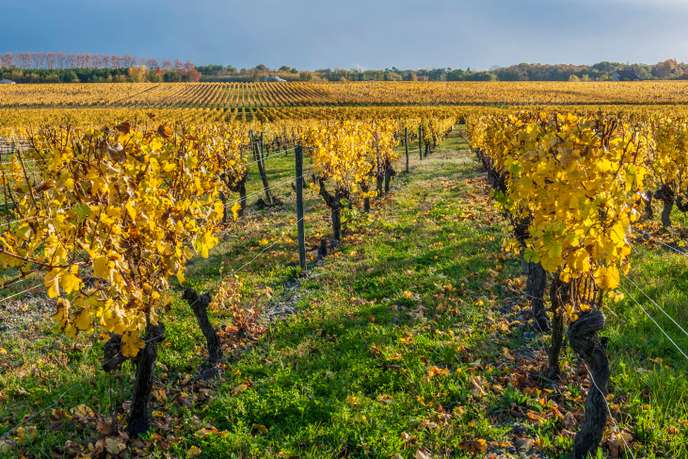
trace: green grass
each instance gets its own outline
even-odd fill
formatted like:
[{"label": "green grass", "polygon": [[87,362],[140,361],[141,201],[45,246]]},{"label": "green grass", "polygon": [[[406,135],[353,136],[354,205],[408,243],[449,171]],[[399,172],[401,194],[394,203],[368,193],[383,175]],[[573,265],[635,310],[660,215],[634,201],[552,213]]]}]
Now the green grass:
[{"label": "green grass", "polygon": [[[319,264],[309,251],[310,274],[297,278],[293,200],[288,185],[275,190],[286,205],[254,212],[233,226],[209,259],[195,261],[189,270],[189,283],[200,289],[211,289],[240,266],[241,302],[271,310],[293,305],[296,312],[272,322],[256,340],[243,340],[229,352],[224,375],[211,383],[194,382],[192,378],[203,357],[203,341],[187,306],[175,298],[155,384],[165,392],[153,401],[156,426],[142,441],[132,442],[125,454],[156,457],[200,454],[204,457],[413,457],[420,451],[433,456],[467,457],[536,455],[567,458],[586,392],[575,360],[568,349],[563,358],[564,377],[556,387],[539,379],[548,338],[536,335],[524,319],[524,300],[514,292],[522,283],[519,261],[501,252],[501,243],[510,231],[487,197],[489,192],[474,160],[455,135],[427,160],[419,162],[411,149],[412,172],[398,175],[391,195],[377,203],[370,217],[354,211],[346,215],[348,231],[341,249]],[[129,365],[113,377],[95,369],[98,355],[86,336],[76,341],[54,337],[49,325],[42,323],[1,343],[8,353],[0,357],[0,434],[19,422],[24,413],[35,413],[54,404],[68,413],[47,411],[22,423],[29,428],[21,444],[13,431],[0,454],[46,457],[84,453],[106,435],[97,433],[97,416],[109,421],[112,410],[121,424],[125,419],[122,404],[129,398],[132,373]],[[610,404],[620,429],[628,430],[636,457],[688,457],[688,419],[686,370],[688,363],[629,297],[606,310],[613,377]],[[681,323],[688,325],[686,259],[649,245],[636,251],[629,276]],[[329,232],[328,213],[312,188],[307,191],[307,240],[310,248]],[[637,298],[683,348],[688,350],[688,340],[643,297]],[[293,173],[291,155],[267,163],[274,182]],[[93,416],[73,416],[74,409],[83,403],[95,411]],[[217,311],[212,318],[218,326],[232,320],[229,312]],[[626,280],[623,286],[632,294],[633,287]],[[608,441],[601,453],[610,454]],[[276,244],[253,260],[269,244]]]}]

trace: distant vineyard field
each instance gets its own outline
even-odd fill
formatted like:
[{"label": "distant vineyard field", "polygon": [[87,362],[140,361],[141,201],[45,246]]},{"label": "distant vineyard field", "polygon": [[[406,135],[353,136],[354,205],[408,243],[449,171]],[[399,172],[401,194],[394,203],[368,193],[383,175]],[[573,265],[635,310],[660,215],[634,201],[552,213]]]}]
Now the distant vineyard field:
[{"label": "distant vineyard field", "polygon": [[594,105],[598,104],[667,105],[688,103],[688,81],[647,81],[643,82],[381,82],[347,82],[337,83],[315,82],[203,83],[134,83],[11,85],[0,87],[0,107],[52,108],[56,107],[161,108],[195,108],[218,109],[378,105]]}]

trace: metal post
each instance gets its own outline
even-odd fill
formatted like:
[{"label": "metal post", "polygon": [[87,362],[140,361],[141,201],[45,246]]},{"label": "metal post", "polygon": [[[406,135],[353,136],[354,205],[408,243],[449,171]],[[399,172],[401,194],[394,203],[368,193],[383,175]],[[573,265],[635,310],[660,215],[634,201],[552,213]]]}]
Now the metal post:
[{"label": "metal post", "polygon": [[295,167],[296,179],[295,183],[296,193],[296,204],[297,226],[298,235],[299,257],[299,261],[302,271],[306,271],[305,231],[304,218],[303,185],[304,181],[303,176],[303,150],[300,144],[295,147]]}]

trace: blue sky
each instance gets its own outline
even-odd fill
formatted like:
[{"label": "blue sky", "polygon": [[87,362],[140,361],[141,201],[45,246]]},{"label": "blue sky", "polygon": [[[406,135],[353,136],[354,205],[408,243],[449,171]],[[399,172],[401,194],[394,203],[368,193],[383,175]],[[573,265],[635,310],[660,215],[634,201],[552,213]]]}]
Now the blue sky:
[{"label": "blue sky", "polygon": [[688,62],[688,0],[339,0],[185,0],[0,0],[0,51],[52,51],[127,54],[144,57],[189,59],[197,64],[218,63],[240,67],[264,64],[272,67],[286,65],[307,69],[330,67],[380,68],[394,65],[401,68],[470,67],[479,69],[525,62],[589,64],[603,60],[652,63],[671,57]]}]

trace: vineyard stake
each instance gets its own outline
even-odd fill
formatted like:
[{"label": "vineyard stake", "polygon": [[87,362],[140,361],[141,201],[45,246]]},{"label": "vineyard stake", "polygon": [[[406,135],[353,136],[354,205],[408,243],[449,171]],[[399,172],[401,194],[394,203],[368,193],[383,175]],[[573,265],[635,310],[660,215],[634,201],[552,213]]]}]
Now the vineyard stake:
[{"label": "vineyard stake", "polygon": [[423,129],[422,124],[420,127],[419,125],[418,136],[418,141],[419,159],[422,160],[423,158],[423,152],[422,148],[423,138]]},{"label": "vineyard stake", "polygon": [[305,231],[304,218],[303,185],[304,181],[303,176],[303,150],[301,145],[297,145],[295,149],[296,199],[296,208],[299,254],[299,261],[302,271],[306,271]]},{"label": "vineyard stake", "polygon": [[265,202],[266,205],[271,206],[275,203],[269,184],[266,171],[263,147],[262,143],[262,139],[256,136],[254,139],[254,148],[256,161],[260,176],[263,187]]},{"label": "vineyard stake", "polygon": [[408,133],[408,127],[404,127],[404,134],[405,156],[405,172],[409,174],[409,147],[408,142],[409,138]]}]

